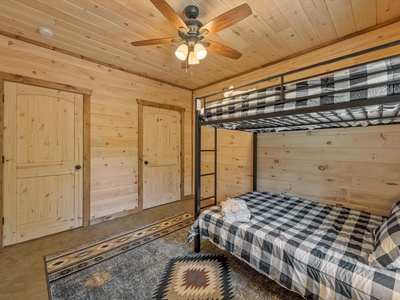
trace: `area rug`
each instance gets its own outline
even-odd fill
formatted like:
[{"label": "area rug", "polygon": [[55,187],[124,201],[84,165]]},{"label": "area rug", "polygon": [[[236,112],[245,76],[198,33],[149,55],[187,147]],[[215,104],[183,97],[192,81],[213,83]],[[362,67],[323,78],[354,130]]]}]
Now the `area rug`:
[{"label": "area rug", "polygon": [[179,214],[152,224],[142,227],[122,232],[82,246],[52,255],[45,256],[45,262],[48,279],[50,283],[58,279],[113,257],[175,231],[183,227],[185,227],[193,223],[193,218],[190,214],[184,213]]},{"label": "area rug", "polygon": [[230,273],[229,264],[224,255],[207,255],[209,256],[187,257],[179,257],[171,259],[166,266],[165,272],[153,298],[158,300],[167,299],[182,300],[191,299],[202,299],[206,300],[213,299],[227,300],[232,299],[230,280]]},{"label": "area rug", "polygon": [[[223,256],[227,260],[227,264],[230,268],[231,289],[227,288],[229,297],[239,300],[298,300],[304,298],[283,288],[278,284],[257,272],[244,263],[224,251],[220,250],[209,242],[205,240],[201,242],[201,252],[196,254],[193,250],[193,243],[187,243],[188,230],[193,222],[192,216],[188,214],[181,214],[171,218],[152,224],[114,235],[92,243],[45,257],[45,265],[47,269],[49,296],[50,300],[75,300],[79,299],[92,300],[119,300],[123,299],[142,300],[157,299],[158,291],[162,290],[168,269],[173,270],[172,266],[182,257],[200,259],[206,256]],[[163,295],[161,299],[168,299],[172,300],[178,298],[165,298],[169,295]],[[202,299],[199,297],[188,297],[187,299]],[[212,298],[208,299],[220,300],[229,298]],[[223,275],[228,281],[230,275]]]}]

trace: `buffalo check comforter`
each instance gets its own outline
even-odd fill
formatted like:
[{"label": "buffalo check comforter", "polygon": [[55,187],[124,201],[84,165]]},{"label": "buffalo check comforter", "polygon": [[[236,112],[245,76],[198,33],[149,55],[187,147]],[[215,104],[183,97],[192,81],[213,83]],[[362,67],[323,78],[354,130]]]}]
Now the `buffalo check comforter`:
[{"label": "buffalo check comforter", "polygon": [[207,239],[220,248],[229,252],[252,267],[276,281],[285,287],[300,294],[309,299],[400,299],[400,270],[391,270],[372,267],[368,264],[368,256],[373,250],[373,241],[372,232],[383,221],[383,217],[351,209],[335,207],[281,194],[262,192],[251,192],[237,198],[244,199],[251,213],[251,221],[246,223],[226,221],[223,220],[220,207],[214,206],[202,212],[189,231],[189,241],[199,234],[203,239]]},{"label": "buffalo check comforter", "polygon": [[[400,56],[394,57],[351,67],[322,77],[312,78],[299,82],[285,85],[283,89],[284,99],[281,99],[281,87],[264,88],[209,102],[200,112],[203,121],[210,121],[221,120],[220,127],[228,129],[248,128],[257,127],[266,132],[273,131],[290,130],[294,127],[286,128],[286,126],[297,125],[296,129],[310,130],[318,128],[335,127],[339,126],[334,122],[340,122],[343,127],[365,125],[370,124],[365,119],[372,119],[371,124],[381,124],[373,118],[381,116],[393,118],[392,122],[400,122],[398,114],[400,107],[398,99],[391,103],[383,105],[369,105],[363,108],[357,107],[349,109],[339,109],[334,112],[326,111],[304,115],[297,114],[296,110],[304,108],[317,107],[322,107],[333,104],[400,95]],[[272,124],[256,118],[257,115],[279,112],[287,111],[289,116],[284,118],[279,117],[271,119]],[[241,121],[229,121],[230,118],[249,117],[248,123]],[[330,126],[324,125],[327,121],[331,122]],[[254,116],[254,121],[249,118]]]}]

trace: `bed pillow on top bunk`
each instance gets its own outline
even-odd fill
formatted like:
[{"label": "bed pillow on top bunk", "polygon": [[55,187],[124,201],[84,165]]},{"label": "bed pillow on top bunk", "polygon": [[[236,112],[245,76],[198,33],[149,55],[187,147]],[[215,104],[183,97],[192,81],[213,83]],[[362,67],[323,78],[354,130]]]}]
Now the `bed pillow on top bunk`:
[{"label": "bed pillow on top bunk", "polygon": [[369,262],[371,266],[390,269],[400,269],[400,200],[393,205],[390,214],[388,218],[382,222],[382,224],[375,229],[373,233],[374,239],[374,249],[373,253],[369,256]]}]

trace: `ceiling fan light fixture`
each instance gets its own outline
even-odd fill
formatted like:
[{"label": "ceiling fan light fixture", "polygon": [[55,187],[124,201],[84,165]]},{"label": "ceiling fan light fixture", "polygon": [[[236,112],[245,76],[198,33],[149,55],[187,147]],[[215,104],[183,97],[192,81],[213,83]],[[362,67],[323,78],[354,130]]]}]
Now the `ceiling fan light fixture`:
[{"label": "ceiling fan light fixture", "polygon": [[202,44],[198,43],[194,45],[194,52],[197,59],[200,60],[204,59],[207,55],[207,51],[205,47]]},{"label": "ceiling fan light fixture", "polygon": [[152,3],[178,31],[178,39],[171,37],[132,42],[132,46],[141,46],[163,44],[167,44],[171,42],[179,42],[183,43],[175,50],[176,57],[183,62],[182,67],[187,69],[189,65],[196,64],[207,56],[207,47],[208,50],[231,59],[239,59],[243,54],[225,45],[210,41],[204,41],[205,35],[216,33],[229,27],[252,15],[252,11],[250,7],[247,3],[237,6],[209,21],[205,24],[198,20],[199,10],[196,5],[188,5],[184,10],[181,18],[167,2],[168,0],[150,0]]},{"label": "ceiling fan light fixture", "polygon": [[194,52],[190,52],[189,55],[188,60],[188,64],[190,65],[199,64],[200,62],[198,58],[196,56]]},{"label": "ceiling fan light fixture", "polygon": [[188,50],[189,50],[187,45],[186,44],[182,44],[176,49],[175,54],[178,59],[183,61],[186,60],[188,54]]}]

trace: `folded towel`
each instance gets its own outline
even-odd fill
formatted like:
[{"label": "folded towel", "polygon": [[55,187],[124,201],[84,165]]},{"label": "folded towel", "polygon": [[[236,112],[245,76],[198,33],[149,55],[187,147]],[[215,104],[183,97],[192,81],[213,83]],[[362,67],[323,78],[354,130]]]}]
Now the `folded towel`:
[{"label": "folded towel", "polygon": [[221,207],[224,220],[235,221],[245,222],[249,222],[250,220],[251,215],[244,200],[232,199],[228,198],[228,200],[224,202],[221,203]]},{"label": "folded towel", "polygon": [[255,88],[247,90],[248,91],[241,91],[233,90],[234,88],[234,86],[230,86],[229,89],[229,91],[225,92],[224,93],[224,97],[226,98],[230,97],[234,97],[234,96],[242,94],[247,92],[251,92],[255,90]]}]

